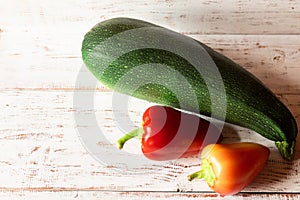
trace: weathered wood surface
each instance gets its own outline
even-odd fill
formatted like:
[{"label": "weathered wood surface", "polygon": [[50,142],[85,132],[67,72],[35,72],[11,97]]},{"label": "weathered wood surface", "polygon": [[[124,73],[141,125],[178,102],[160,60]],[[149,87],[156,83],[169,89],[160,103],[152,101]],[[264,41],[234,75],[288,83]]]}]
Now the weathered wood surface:
[{"label": "weathered wood surface", "polygon": [[[205,183],[200,180],[188,182],[185,176],[199,168],[199,160],[195,158],[183,159],[165,163],[148,163],[132,172],[126,160],[132,159],[131,155],[120,153],[123,163],[112,159],[103,164],[89,153],[89,149],[84,144],[78,131],[82,127],[88,130],[96,126],[100,128],[107,140],[94,142],[111,158],[118,158],[113,150],[115,140],[124,132],[116,122],[116,114],[122,118],[130,118],[134,124],[138,126],[142,111],[149,103],[129,98],[129,112],[114,109],[112,105],[113,92],[98,83],[95,88],[94,80],[82,66],[80,50],[83,36],[93,25],[102,20],[117,16],[124,16],[144,19],[194,37],[234,60],[261,79],[290,109],[300,124],[300,5],[298,1],[271,0],[265,1],[206,1],[202,2],[189,0],[165,1],[85,1],[54,1],[44,2],[36,0],[26,1],[12,1],[6,2],[2,0],[0,16],[0,146],[0,196],[4,199],[57,198],[106,199],[166,199],[196,199],[200,198],[219,199],[224,198],[212,193]],[[224,129],[225,142],[240,141],[253,141],[267,145],[272,151],[268,164],[255,181],[246,188],[242,194],[235,196],[235,199],[299,199],[300,187],[299,179],[300,149],[298,144],[295,161],[291,163],[283,161],[276,150],[273,143],[250,131],[239,127],[226,125]],[[94,105],[83,107],[74,106],[74,95],[94,96]],[[88,117],[95,116],[98,123],[77,124],[76,116]],[[123,150],[139,155],[138,142],[134,141]],[[76,82],[77,74],[84,74],[90,82]]]},{"label": "weathered wood surface", "polygon": [[122,199],[127,199],[142,200],[140,199],[151,200],[153,199],[158,200],[163,200],[167,199],[178,200],[208,199],[213,200],[251,200],[255,199],[259,200],[263,200],[267,199],[272,200],[276,199],[285,200],[296,200],[300,199],[300,197],[296,195],[282,194],[255,194],[243,193],[233,196],[223,197],[214,193],[197,193],[191,192],[187,193],[167,192],[127,192],[115,191],[117,192],[109,191],[98,191],[88,190],[84,191],[72,190],[62,190],[57,191],[53,190],[47,191],[40,190],[36,191],[17,191],[0,191],[1,199],[5,200],[9,199],[20,200],[31,198],[42,199],[58,199],[62,200],[79,199],[101,200]]}]

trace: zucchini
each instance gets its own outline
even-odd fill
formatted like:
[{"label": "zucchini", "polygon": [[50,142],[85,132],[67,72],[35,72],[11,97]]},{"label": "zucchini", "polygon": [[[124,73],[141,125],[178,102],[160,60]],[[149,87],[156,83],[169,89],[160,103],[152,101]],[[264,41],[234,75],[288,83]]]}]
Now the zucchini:
[{"label": "zucchini", "polygon": [[82,57],[85,64],[98,80],[108,87],[116,91],[142,99],[215,118],[253,130],[274,142],[283,158],[287,160],[293,160],[298,130],[294,117],[284,104],[260,81],[253,75],[231,60],[202,43],[191,38],[162,27],[140,20],[128,18],[113,18],[97,24],[86,34],[82,43]]}]

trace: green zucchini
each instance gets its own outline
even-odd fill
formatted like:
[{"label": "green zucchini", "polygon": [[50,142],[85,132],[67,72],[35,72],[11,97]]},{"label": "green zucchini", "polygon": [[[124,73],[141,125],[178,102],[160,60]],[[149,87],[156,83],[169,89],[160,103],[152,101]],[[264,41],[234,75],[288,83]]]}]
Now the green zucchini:
[{"label": "green zucchini", "polygon": [[294,152],[298,130],[295,120],[291,113],[283,103],[279,101],[277,97],[255,77],[236,63],[202,43],[191,38],[162,27],[141,20],[126,18],[114,18],[97,24],[86,34],[82,43],[82,57],[85,64],[95,77],[108,87],[122,93],[153,102],[219,119],[223,119],[227,122],[253,130],[274,142],[283,158],[290,161],[294,158]]}]

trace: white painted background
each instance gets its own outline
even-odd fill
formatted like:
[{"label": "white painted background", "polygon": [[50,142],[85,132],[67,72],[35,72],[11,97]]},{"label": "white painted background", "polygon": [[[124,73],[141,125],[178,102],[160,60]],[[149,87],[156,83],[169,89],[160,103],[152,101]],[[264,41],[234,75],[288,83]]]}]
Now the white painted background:
[{"label": "white painted background", "polygon": [[[6,1],[0,0],[0,152],[0,199],[200,199],[224,199],[213,193],[202,180],[186,181],[187,174],[199,169],[199,160],[195,158],[184,159],[167,163],[160,163],[136,170],[144,172],[143,175],[126,173],[126,165],[116,165],[102,164],[95,159],[82,144],[77,131],[78,126],[74,121],[74,116],[83,110],[73,109],[73,93],[91,94],[94,84],[76,84],[76,78],[79,73],[90,75],[85,71],[80,71],[82,64],[80,48],[84,34],[98,22],[113,17],[134,17],[155,23],[195,38],[206,44],[237,62],[261,79],[291,110],[299,125],[300,119],[300,2],[295,0],[251,0],[226,0],[207,1],[185,0],[124,1],[118,0],[59,1],[19,0]],[[262,173],[240,194],[226,199],[300,199],[300,175],[299,170],[300,160],[300,148],[297,144],[295,161],[289,163],[282,160],[272,142],[251,131],[235,126],[227,125],[224,130],[225,142],[240,141],[252,141],[266,145],[271,149],[270,159]],[[114,120],[111,103],[112,91],[98,83],[94,96],[95,104],[93,109],[84,110],[86,115],[95,114],[99,126],[111,141],[122,134]],[[131,98],[129,104],[130,112],[119,114],[130,117],[137,126],[142,113],[149,103]],[[133,141],[124,151],[139,153],[137,141]],[[95,141],[100,146],[109,149],[115,144]],[[111,151],[105,151],[108,156],[115,157]]]}]

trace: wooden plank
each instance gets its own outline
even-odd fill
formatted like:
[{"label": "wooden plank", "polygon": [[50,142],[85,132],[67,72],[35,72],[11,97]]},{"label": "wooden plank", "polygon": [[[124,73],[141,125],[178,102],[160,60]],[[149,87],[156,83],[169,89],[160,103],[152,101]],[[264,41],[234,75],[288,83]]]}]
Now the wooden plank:
[{"label": "wooden plank", "polygon": [[[122,127],[118,120],[130,120],[135,127],[139,125],[142,111],[150,104],[133,98],[128,99],[128,110],[121,110],[114,108],[112,102],[113,92],[100,92],[76,91],[84,97],[91,95],[94,99],[94,106],[73,107],[73,92],[53,91],[1,91],[0,96],[0,104],[2,108],[0,124],[0,171],[1,175],[0,184],[1,189],[6,190],[18,189],[31,190],[48,189],[63,190],[67,189],[78,190],[143,191],[199,191],[204,192],[211,191],[203,181],[199,180],[190,182],[185,178],[188,174],[198,170],[200,163],[197,157],[164,162],[146,162],[141,154],[138,140],[134,140],[127,144],[122,152],[115,148],[116,139],[124,133],[128,127]],[[298,144],[296,151],[296,159],[291,163],[283,161],[272,142],[251,131],[238,127],[227,125],[224,129],[224,142],[253,141],[264,144],[271,149],[270,159],[266,167],[253,183],[246,188],[244,192],[294,192],[300,190],[299,177],[299,162],[300,150]],[[83,127],[87,132],[94,131],[97,126],[102,130],[94,134],[104,135],[105,139],[95,139],[93,145],[98,146],[98,152],[102,153],[100,156],[96,154],[90,155],[91,147],[82,141],[83,135],[77,132]],[[295,112],[299,123],[300,104],[298,96],[292,95],[284,95],[282,99]],[[81,122],[73,118],[77,115],[84,118]],[[89,120],[91,116],[95,116],[96,121]],[[140,174],[147,174],[147,178]]]},{"label": "wooden plank", "polygon": [[[71,45],[64,47],[65,44],[60,44],[56,40],[56,36],[50,37],[46,42],[48,47],[39,47],[40,41],[31,38],[26,41],[32,45],[27,47],[24,54],[23,44],[10,45],[10,41],[14,40],[14,36],[10,34],[4,34],[2,39],[4,47],[0,49],[2,62],[1,64],[0,73],[3,77],[0,83],[0,88],[3,90],[15,89],[20,90],[24,89],[35,90],[71,90],[75,88],[76,78],[83,64],[80,52],[82,35],[65,36]],[[299,36],[290,36],[286,35],[282,36],[260,36],[252,35],[242,36],[238,35],[222,36],[216,35],[212,36],[198,35],[190,35],[199,40],[235,61],[255,75],[265,83],[272,90],[277,93],[299,93],[300,83],[297,76],[300,72],[300,68],[298,64],[300,61]],[[87,84],[85,88],[92,88],[95,86]],[[101,84],[98,89],[105,90]],[[92,83],[94,83],[93,77],[90,77]],[[83,73],[88,73],[86,69]],[[17,37],[24,37],[20,35]]]},{"label": "wooden plank", "polygon": [[1,198],[4,200],[9,199],[19,200],[34,199],[56,199],[67,200],[74,199],[78,200],[83,199],[96,200],[100,199],[104,200],[119,199],[132,199],[137,200],[141,199],[150,200],[178,199],[183,200],[199,199],[222,200],[226,199],[235,200],[250,200],[254,199],[261,200],[269,199],[270,200],[289,200],[291,199],[296,200],[300,199],[300,194],[259,194],[243,193],[236,195],[223,197],[219,195],[212,193],[190,193],[158,192],[128,192],[124,191],[122,192],[100,191],[82,191],[78,190],[70,191],[18,191],[12,190],[10,191],[0,191]]},{"label": "wooden plank", "polygon": [[[51,32],[58,31],[57,27],[63,28],[68,32],[70,27],[76,28],[80,32],[90,27],[98,21],[114,17],[129,17],[142,19],[157,23],[175,30],[193,34],[288,34],[299,34],[300,26],[299,20],[300,16],[300,2],[293,0],[289,1],[281,0],[271,0],[263,1],[255,0],[251,1],[243,0],[235,0],[207,1],[201,2],[194,0],[169,0],[167,1],[157,0],[149,2],[135,0],[131,1],[114,0],[110,1],[106,0],[104,1],[88,0],[84,4],[80,1],[69,0],[63,1],[42,2],[37,0],[33,0],[21,2],[15,0],[8,3],[2,3],[1,22],[1,29],[5,31],[8,29],[13,30],[27,29],[32,29],[40,31],[45,29]],[[63,8],[64,12],[61,12]]]}]

